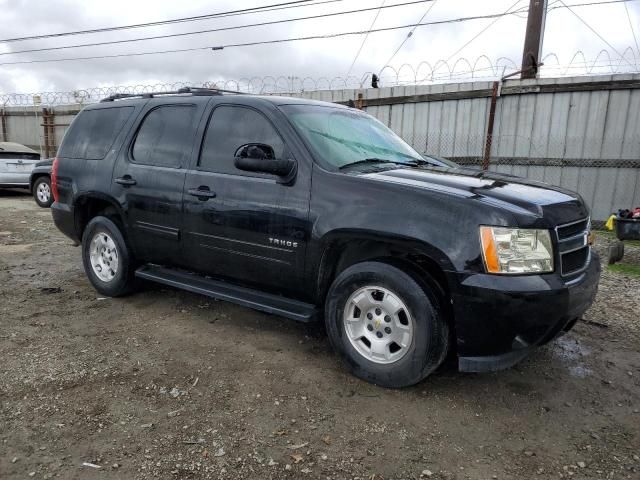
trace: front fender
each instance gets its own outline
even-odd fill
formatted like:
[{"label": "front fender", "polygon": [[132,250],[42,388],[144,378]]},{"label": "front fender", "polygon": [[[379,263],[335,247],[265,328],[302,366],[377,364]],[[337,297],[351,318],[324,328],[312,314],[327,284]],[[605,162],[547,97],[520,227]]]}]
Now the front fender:
[{"label": "front fender", "polygon": [[444,271],[461,271],[483,272],[478,226],[482,224],[503,224],[514,223],[499,208],[488,205],[481,205],[467,198],[440,192],[372,180],[362,176],[330,173],[316,169],[314,175],[310,217],[312,224],[312,245],[310,257],[310,265],[318,264],[318,257],[322,255],[331,239],[352,235],[399,244],[422,251]]},{"label": "front fender", "polygon": [[33,191],[33,187],[36,180],[41,177],[45,176],[50,177],[50,168],[46,169],[42,168],[43,169],[38,169],[37,167],[32,170],[32,171],[30,175],[29,183],[29,187],[30,191]]},{"label": "front fender", "polygon": [[442,250],[422,241],[397,235],[384,234],[377,231],[361,229],[337,229],[328,233],[316,242],[314,253],[310,256],[308,276],[315,285],[316,299],[321,302],[333,278],[341,271],[351,265],[359,262],[375,260],[387,261],[391,259],[410,263],[414,270],[436,277],[436,282],[444,279],[443,270],[452,268],[451,261]]}]

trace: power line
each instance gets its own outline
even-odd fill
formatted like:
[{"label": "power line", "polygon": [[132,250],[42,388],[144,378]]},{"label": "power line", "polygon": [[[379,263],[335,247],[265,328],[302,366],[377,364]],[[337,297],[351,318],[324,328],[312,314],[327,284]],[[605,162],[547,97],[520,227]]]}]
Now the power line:
[{"label": "power line", "polygon": [[[447,58],[445,62],[447,62],[453,58],[453,57],[459,53],[481,35],[494,25],[502,16],[494,18],[494,20],[481,30],[468,41],[459,48]],[[518,0],[513,4],[505,11],[503,16],[510,13],[513,14],[521,13],[523,10],[518,10],[510,12],[515,6],[521,2],[521,0]],[[528,9],[524,10],[524,11],[528,11]]]},{"label": "power line", "polygon": [[[367,32],[364,37],[362,42],[352,62],[347,73],[347,77],[349,76],[368,38],[369,32]],[[375,24],[384,5],[386,0],[382,0],[377,12],[369,28],[369,31],[372,29]]]},{"label": "power line", "polygon": [[[152,22],[94,29],[24,37],[0,39],[0,43],[5,43],[78,35],[139,28],[150,27],[218,18],[290,9],[304,7],[310,7],[325,4],[341,2],[345,0],[299,0],[283,3],[217,13]],[[176,36],[191,35],[214,32],[220,30],[202,30],[204,31],[189,32],[164,36],[144,37],[137,39],[66,46],[58,47],[58,49],[71,48],[77,48],[85,46],[94,46],[167,38]],[[606,0],[596,2],[582,3],[566,5],[566,4],[550,7],[549,10],[563,8],[624,3],[638,0]],[[47,49],[35,49],[15,52],[6,52],[1,54],[14,54],[49,50]],[[526,10],[513,12],[517,17],[519,13],[526,12]],[[262,24],[246,25],[246,27],[257,26]],[[245,28],[245,26],[239,26],[234,28]],[[563,3],[558,0],[554,3]],[[434,0],[421,0],[425,1],[436,1]],[[371,10],[373,8],[361,10]],[[398,6],[403,4],[391,5]]]},{"label": "power line", "polygon": [[328,39],[346,36],[362,35],[368,32],[373,33],[391,31],[416,27],[446,24],[501,17],[514,14],[519,12],[507,12],[450,19],[380,28],[368,30],[346,32],[279,39],[241,43],[168,50],[108,55],[101,55],[81,57],[75,57],[56,59],[30,60],[0,63],[0,66],[24,64],[51,63],[86,60],[141,56],[161,54],[187,52],[212,49],[213,50],[221,50],[228,48],[244,47],[262,45],[267,45],[300,41],[322,39]]},{"label": "power line", "polygon": [[110,27],[105,27],[93,29],[31,36],[4,39],[0,39],[0,43],[16,42],[30,40],[89,34],[130,29],[142,28],[197,21],[230,16],[242,15],[246,14],[285,9],[317,5],[321,4],[338,2],[344,0],[327,0],[316,3],[308,3],[314,0],[295,0],[286,2],[228,11],[219,12],[195,16],[178,18],[151,22]]},{"label": "power line", "polygon": [[[257,13],[313,6],[344,1],[345,0],[327,0],[313,2],[315,0],[296,0],[282,3],[216,13],[151,22],[111,27],[107,27],[85,30],[46,34],[31,36],[0,39],[0,43],[7,43],[77,35],[90,34],[105,32],[158,26],[196,21]],[[606,0],[596,2],[572,4],[568,6],[582,6],[601,5],[637,1],[635,0]],[[560,8],[569,8],[565,5],[550,8],[549,10]]]},{"label": "power line", "polygon": [[[417,27],[417,26],[410,31],[385,64],[385,65],[389,65],[395,56],[409,39],[413,34]],[[418,22],[419,25],[428,14],[435,5],[437,0],[433,2],[422,16]]]},{"label": "power line", "polygon": [[630,66],[635,68],[636,67],[623,57],[623,55],[614,47],[600,34],[592,27],[579,15],[562,0],[558,0],[564,5],[565,5],[568,10],[574,15],[588,28],[605,43],[617,54],[629,64]]},{"label": "power line", "polygon": [[635,43],[638,54],[640,57],[640,49],[637,36],[636,35],[629,11],[626,3],[625,2],[624,6],[629,23],[630,27]]},{"label": "power line", "polygon": [[[549,6],[548,11],[554,10],[560,8],[578,7],[591,6],[595,6],[611,4],[620,3],[625,3],[634,1],[638,0],[605,0],[601,1],[593,2],[578,3],[566,5]],[[552,3],[564,3],[558,0]]]},{"label": "power line", "polygon": [[92,43],[40,48],[6,52],[0,53],[0,56],[49,51],[88,47],[92,47],[136,42],[179,37],[233,30],[239,29],[250,28],[308,20],[365,12],[378,9],[378,13],[383,8],[391,8],[437,1],[438,0],[413,0],[407,2],[384,6],[359,9],[321,14],[287,19],[262,22],[250,24],[225,27],[195,31],[154,36]]},{"label": "power line", "polygon": [[[580,7],[597,6],[610,4],[625,3],[632,2],[638,0],[606,0],[593,2],[577,3],[572,3],[567,6],[563,5],[555,5],[560,2],[560,0],[556,0],[548,4],[547,13],[553,10],[562,8],[575,7]],[[520,18],[527,18],[526,15],[524,16],[519,15],[520,11],[514,14]]]}]

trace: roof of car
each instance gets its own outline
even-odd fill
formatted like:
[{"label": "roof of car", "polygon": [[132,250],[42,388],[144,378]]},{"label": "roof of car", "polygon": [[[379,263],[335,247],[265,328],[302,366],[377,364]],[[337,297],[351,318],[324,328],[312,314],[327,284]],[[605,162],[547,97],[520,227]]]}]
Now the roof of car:
[{"label": "roof of car", "polygon": [[38,154],[38,152],[24,145],[13,142],[0,142],[0,151],[4,152],[17,153],[31,153]]}]

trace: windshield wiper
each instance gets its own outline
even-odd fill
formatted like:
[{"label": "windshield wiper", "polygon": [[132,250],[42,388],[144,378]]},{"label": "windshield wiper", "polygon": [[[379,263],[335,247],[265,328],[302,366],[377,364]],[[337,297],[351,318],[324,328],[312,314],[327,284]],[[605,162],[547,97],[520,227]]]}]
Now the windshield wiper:
[{"label": "windshield wiper", "polygon": [[360,160],[343,165],[338,168],[341,170],[350,167],[358,165],[369,164],[389,163],[403,165],[407,165],[407,162],[400,162],[386,159],[374,158],[368,158],[366,159]]},{"label": "windshield wiper", "polygon": [[416,166],[430,165],[433,166],[439,166],[437,163],[428,161],[428,160],[423,159],[419,159],[412,157],[404,164],[406,164]]}]

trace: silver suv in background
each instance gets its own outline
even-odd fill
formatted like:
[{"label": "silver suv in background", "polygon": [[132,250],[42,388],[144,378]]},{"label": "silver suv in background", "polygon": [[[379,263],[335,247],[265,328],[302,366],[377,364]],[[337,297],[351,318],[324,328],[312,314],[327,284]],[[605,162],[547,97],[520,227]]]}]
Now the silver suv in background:
[{"label": "silver suv in background", "polygon": [[0,188],[30,188],[30,175],[35,165],[41,158],[38,152],[18,143],[8,142],[0,142]]}]

